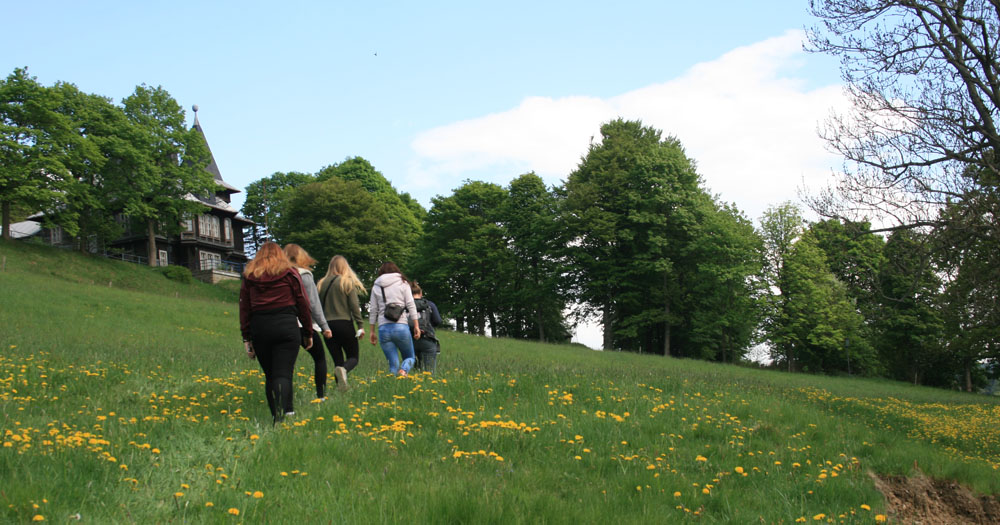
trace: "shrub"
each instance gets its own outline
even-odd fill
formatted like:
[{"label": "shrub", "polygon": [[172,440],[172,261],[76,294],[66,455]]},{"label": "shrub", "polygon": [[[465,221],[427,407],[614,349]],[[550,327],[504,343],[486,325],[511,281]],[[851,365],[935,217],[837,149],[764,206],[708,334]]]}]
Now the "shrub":
[{"label": "shrub", "polygon": [[160,272],[167,278],[184,284],[188,284],[194,281],[192,273],[188,268],[180,266],[169,265],[160,268]]}]

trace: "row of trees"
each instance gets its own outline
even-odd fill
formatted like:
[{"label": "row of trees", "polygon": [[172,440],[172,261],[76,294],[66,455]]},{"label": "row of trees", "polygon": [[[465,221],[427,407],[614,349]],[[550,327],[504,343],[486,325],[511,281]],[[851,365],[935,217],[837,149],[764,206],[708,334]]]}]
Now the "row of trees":
[{"label": "row of trees", "polygon": [[[2,211],[2,237],[9,239],[12,220],[42,211],[41,220],[46,227],[58,226],[77,239],[81,250],[99,248],[122,234],[123,224],[115,215],[142,223],[148,233],[151,254],[158,253],[153,246],[156,231],[178,227],[184,214],[200,211],[201,206],[184,198],[188,194],[207,194],[214,190],[215,181],[206,170],[210,155],[203,137],[196,131],[186,127],[183,109],[163,88],[141,85],[118,106],[106,97],[84,93],[72,84],[61,82],[45,87],[20,67],[0,82],[0,207]],[[150,258],[150,265],[156,265],[155,256]]]},{"label": "row of trees", "polygon": [[429,211],[397,191],[365,159],[353,158],[311,174],[277,173],[250,185],[243,213],[257,222],[256,238],[299,243],[325,263],[335,254],[344,254],[371,283],[372,273],[383,260],[393,259],[418,281],[460,331],[546,341],[568,341],[575,320],[599,319],[604,330],[604,348],[731,362],[743,361],[756,346],[765,345],[775,366],[797,371],[883,376],[925,384],[972,387],[981,359],[997,360],[997,332],[988,329],[996,312],[997,284],[983,281],[994,270],[996,253],[983,246],[958,253],[939,248],[957,245],[950,236],[904,228],[886,237],[873,232],[869,223],[827,219],[808,224],[797,206],[787,203],[767,209],[757,229],[737,208],[718,201],[703,186],[694,165],[677,140],[639,122],[618,119],[602,125],[600,138],[562,185],[550,188],[534,173],[521,174],[506,186],[469,180],[447,196],[436,196]]}]

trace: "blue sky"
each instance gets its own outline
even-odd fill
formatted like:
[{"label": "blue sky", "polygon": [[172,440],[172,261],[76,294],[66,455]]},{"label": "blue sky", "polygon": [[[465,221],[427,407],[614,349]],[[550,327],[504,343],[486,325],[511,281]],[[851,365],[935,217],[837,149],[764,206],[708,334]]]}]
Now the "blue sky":
[{"label": "blue sky", "polygon": [[338,2],[38,1],[5,3],[5,28],[0,34],[0,68],[4,75],[23,65],[46,86],[61,80],[120,102],[140,84],[165,87],[189,113],[194,104],[224,178],[238,188],[278,171],[313,172],[351,156],[364,156],[394,184],[429,208],[434,195],[448,195],[466,179],[504,183],[532,169],[553,185],[573,171],[602,122],[618,117],[641,120],[680,140],[701,171],[706,187],[756,220],[767,206],[798,198],[799,189],[819,189],[841,165],[817,136],[818,124],[832,109],[844,107],[836,61],[801,51],[802,30],[815,22],[807,13],[807,0],[687,2],[652,1],[588,2]]}]

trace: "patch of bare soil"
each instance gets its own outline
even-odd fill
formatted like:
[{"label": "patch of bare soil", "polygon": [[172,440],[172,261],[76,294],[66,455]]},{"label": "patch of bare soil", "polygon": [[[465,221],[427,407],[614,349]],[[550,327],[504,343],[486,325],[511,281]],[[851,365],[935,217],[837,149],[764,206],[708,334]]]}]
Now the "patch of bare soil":
[{"label": "patch of bare soil", "polygon": [[1000,503],[995,497],[978,495],[954,481],[931,479],[919,473],[914,477],[892,476],[885,477],[872,475],[877,488],[882,492],[888,503],[890,521],[923,525],[1000,524]]}]

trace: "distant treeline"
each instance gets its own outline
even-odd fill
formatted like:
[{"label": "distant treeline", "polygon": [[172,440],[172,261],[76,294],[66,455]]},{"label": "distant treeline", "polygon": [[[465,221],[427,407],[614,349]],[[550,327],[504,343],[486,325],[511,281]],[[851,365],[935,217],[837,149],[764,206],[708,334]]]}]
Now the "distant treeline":
[{"label": "distant treeline", "polygon": [[365,158],[350,158],[314,173],[278,173],[250,184],[242,213],[257,223],[248,236],[257,243],[267,239],[300,244],[320,260],[319,275],[333,254],[345,255],[369,284],[379,263],[393,259],[424,288],[461,332],[558,342],[569,341],[575,323],[585,318],[599,320],[604,330],[603,348],[727,362],[745,362],[755,348],[765,348],[773,366],[792,371],[886,377],[921,384],[968,389],[985,382],[998,355],[996,284],[984,282],[992,255],[985,245],[970,244],[914,229],[899,230],[886,237],[870,232],[870,224],[826,220],[808,224],[798,206],[784,202],[765,211],[757,227],[735,207],[710,194],[678,140],[635,121],[615,120],[602,125],[600,139],[561,186],[549,187],[534,173],[519,175],[506,186],[470,180],[447,196],[434,197],[430,211],[394,188]]}]

